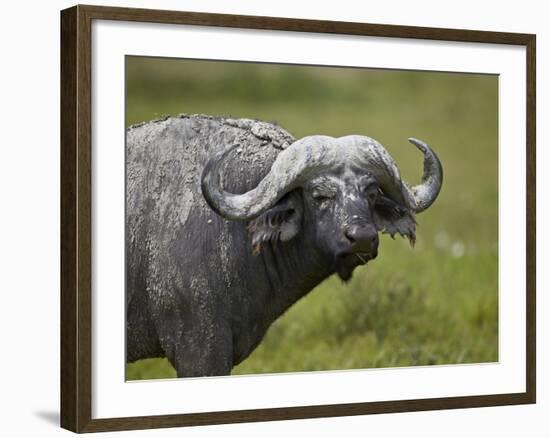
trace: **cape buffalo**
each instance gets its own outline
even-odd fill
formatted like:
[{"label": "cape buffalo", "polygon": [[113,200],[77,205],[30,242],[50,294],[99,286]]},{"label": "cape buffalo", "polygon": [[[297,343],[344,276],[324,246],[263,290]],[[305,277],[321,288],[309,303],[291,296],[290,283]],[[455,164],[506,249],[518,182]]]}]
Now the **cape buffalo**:
[{"label": "cape buffalo", "polygon": [[181,115],[130,127],[127,131],[126,251],[127,255],[127,362],[152,357],[167,357],[179,376],[227,375],[256,348],[271,324],[293,304],[331,274],[337,273],[343,281],[349,280],[354,269],[377,257],[379,232],[406,236],[413,245],[415,238],[415,214],[428,208],[436,198],[442,185],[442,167],[435,153],[423,141],[408,139],[424,154],[424,173],[421,184],[411,187],[401,180],[397,166],[382,145],[369,137],[354,135],[339,138],[317,135],[297,139],[277,125],[260,121],[196,115]]}]

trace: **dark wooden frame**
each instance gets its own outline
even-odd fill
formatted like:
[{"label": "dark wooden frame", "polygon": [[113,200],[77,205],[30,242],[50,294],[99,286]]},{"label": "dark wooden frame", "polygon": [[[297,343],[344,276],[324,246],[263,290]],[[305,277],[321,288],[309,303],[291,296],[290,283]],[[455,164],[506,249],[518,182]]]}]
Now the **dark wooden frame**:
[{"label": "dark wooden frame", "polygon": [[[292,419],[491,406],[536,403],[536,358],[535,223],[536,211],[535,100],[536,80],[535,75],[536,35],[526,34],[310,20],[282,18],[87,6],[80,5],[61,11],[61,427],[77,432],[89,432]],[[527,238],[526,253],[527,257],[526,392],[517,393],[314,406],[119,418],[91,419],[92,373],[91,352],[92,348],[91,287],[91,181],[92,173],[91,138],[91,20],[113,20],[307,32],[488,43],[520,45],[526,47],[527,157]]]}]

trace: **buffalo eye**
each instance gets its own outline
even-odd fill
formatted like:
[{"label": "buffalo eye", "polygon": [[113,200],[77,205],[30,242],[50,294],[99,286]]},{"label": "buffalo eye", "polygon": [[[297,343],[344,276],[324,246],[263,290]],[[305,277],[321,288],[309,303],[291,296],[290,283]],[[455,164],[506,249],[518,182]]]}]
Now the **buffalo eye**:
[{"label": "buffalo eye", "polygon": [[378,198],[379,194],[379,190],[378,186],[374,183],[372,183],[364,187],[363,192],[364,195],[368,200],[371,205],[375,204]]},{"label": "buffalo eye", "polygon": [[312,196],[315,201],[319,204],[325,204],[331,201],[334,197],[334,196],[335,195],[324,192],[313,192]]}]

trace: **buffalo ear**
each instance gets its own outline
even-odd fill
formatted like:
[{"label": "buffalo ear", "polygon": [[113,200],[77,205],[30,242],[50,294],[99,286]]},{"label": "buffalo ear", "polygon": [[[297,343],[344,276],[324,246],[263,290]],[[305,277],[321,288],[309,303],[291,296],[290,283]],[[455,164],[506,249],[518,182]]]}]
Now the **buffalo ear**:
[{"label": "buffalo ear", "polygon": [[374,216],[375,224],[378,230],[383,233],[390,234],[393,239],[396,233],[407,238],[413,247],[416,239],[415,233],[416,227],[416,222],[414,212],[398,203],[386,196],[380,195],[375,205]]},{"label": "buffalo ear", "polygon": [[288,241],[297,235],[300,230],[303,210],[301,195],[295,191],[286,195],[274,206],[255,219],[250,221],[247,228],[251,236],[252,253],[257,256],[261,251],[261,245],[265,242]]}]

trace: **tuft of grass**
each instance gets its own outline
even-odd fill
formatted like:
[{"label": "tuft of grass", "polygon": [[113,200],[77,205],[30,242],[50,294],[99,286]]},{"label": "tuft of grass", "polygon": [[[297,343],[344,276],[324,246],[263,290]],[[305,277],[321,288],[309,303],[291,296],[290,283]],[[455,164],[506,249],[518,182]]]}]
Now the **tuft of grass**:
[{"label": "tuft of grass", "polygon": [[[368,135],[380,141],[395,159],[405,180],[415,185],[421,176],[422,156],[406,139],[413,136],[428,142],[437,152],[444,166],[444,184],[439,198],[431,208],[418,216],[417,242],[414,250],[402,239],[381,238],[379,258],[356,270],[350,283],[344,284],[336,277],[329,278],[292,307],[273,324],[260,345],[233,373],[240,374],[488,362],[498,361],[498,77],[488,75],[314,67],[130,57],[127,61],[127,124],[153,119],[163,114],[200,113],[245,117],[275,121],[298,137],[314,134],[337,136],[352,134]],[[165,359],[150,359],[127,365],[128,380],[175,377],[175,372]]]}]

